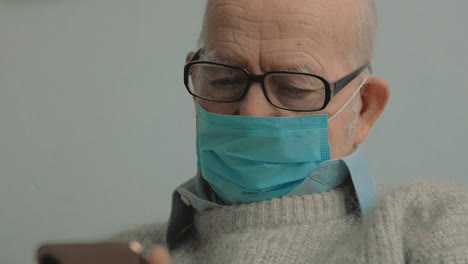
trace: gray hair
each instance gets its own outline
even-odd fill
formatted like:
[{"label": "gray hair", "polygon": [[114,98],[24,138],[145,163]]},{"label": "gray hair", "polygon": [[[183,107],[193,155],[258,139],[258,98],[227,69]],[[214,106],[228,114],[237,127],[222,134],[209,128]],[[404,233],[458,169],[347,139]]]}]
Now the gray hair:
[{"label": "gray hair", "polygon": [[362,2],[358,12],[355,12],[355,25],[356,27],[353,42],[354,43],[352,53],[355,54],[353,63],[356,68],[367,62],[370,62],[373,57],[374,53],[374,42],[377,34],[378,22],[378,14],[376,6],[375,0],[358,0]]}]

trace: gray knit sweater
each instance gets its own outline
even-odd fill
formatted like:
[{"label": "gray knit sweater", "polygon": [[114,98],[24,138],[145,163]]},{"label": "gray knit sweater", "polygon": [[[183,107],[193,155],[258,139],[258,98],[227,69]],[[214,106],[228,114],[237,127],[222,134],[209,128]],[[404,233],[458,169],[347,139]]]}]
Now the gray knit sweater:
[{"label": "gray knit sweater", "polygon": [[[370,215],[363,219],[353,212],[352,195],[351,187],[345,186],[327,192],[295,197],[288,197],[255,203],[229,206],[201,213],[195,213],[192,232],[183,239],[171,252],[173,263],[179,264],[188,263],[323,263],[468,263],[468,194],[449,187],[427,184],[415,184],[397,190],[381,199]],[[149,248],[158,243],[164,243],[165,225],[154,224],[143,227],[120,234],[113,238],[121,240],[138,240]]]}]

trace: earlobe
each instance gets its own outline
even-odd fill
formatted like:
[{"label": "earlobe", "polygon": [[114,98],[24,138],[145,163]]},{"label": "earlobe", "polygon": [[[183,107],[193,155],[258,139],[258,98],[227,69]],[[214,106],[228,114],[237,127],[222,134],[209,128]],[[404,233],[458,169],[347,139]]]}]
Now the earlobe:
[{"label": "earlobe", "polygon": [[362,107],[360,113],[360,121],[355,133],[355,140],[354,145],[359,145],[366,139],[369,132],[372,128],[379,117],[385,108],[389,99],[390,93],[390,88],[389,83],[385,80],[379,77],[370,77],[367,82],[362,91],[361,95],[362,103]]}]

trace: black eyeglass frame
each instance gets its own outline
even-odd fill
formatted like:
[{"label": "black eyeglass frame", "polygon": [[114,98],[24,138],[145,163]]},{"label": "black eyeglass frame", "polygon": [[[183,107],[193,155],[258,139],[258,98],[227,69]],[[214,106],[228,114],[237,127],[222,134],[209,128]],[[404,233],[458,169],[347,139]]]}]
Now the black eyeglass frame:
[{"label": "black eyeglass frame", "polygon": [[[283,71],[270,71],[260,75],[251,74],[247,69],[235,66],[219,63],[207,61],[197,61],[201,56],[204,51],[201,47],[184,67],[184,83],[187,90],[191,95],[204,100],[223,103],[230,103],[242,100],[248,92],[252,83],[260,83],[264,94],[268,101],[274,106],[280,109],[298,112],[313,112],[320,111],[326,108],[330,101],[332,96],[334,96],[366,69],[369,69],[370,73],[372,73],[372,68],[369,62],[365,64],[346,76],[336,81],[331,83],[323,77],[318,75],[307,73]],[[264,81],[267,76],[273,74],[292,74],[312,76],[323,82],[325,89],[325,99],[321,108],[312,110],[300,110],[282,107],[274,104],[269,97],[265,87]],[[200,96],[193,93],[190,89],[189,84],[190,68],[197,64],[204,64],[213,65],[240,70],[245,73],[247,79],[246,86],[239,98],[231,100],[216,100]]]}]

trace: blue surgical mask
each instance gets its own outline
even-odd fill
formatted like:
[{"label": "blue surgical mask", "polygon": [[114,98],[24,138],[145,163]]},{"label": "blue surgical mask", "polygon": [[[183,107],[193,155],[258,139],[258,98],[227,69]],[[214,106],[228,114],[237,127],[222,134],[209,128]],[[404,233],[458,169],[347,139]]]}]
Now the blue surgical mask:
[{"label": "blue surgical mask", "polygon": [[197,143],[198,167],[201,171],[204,179],[208,182],[219,197],[227,204],[247,203],[273,199],[281,197],[291,192],[303,182],[320,163],[331,159],[328,129],[328,123],[346,108],[365,83],[367,78],[358,88],[345,105],[330,118],[324,114],[290,117],[264,117],[221,115],[208,112],[200,105],[196,103],[196,108],[198,120],[197,131]]}]

